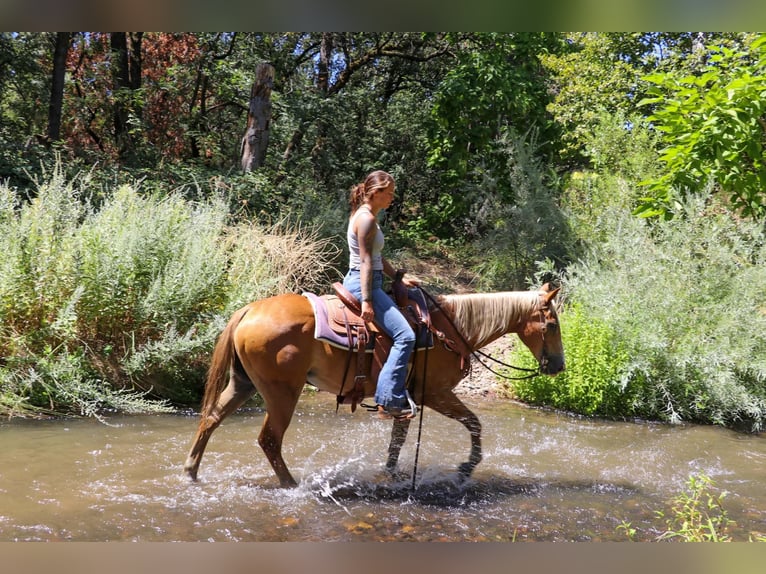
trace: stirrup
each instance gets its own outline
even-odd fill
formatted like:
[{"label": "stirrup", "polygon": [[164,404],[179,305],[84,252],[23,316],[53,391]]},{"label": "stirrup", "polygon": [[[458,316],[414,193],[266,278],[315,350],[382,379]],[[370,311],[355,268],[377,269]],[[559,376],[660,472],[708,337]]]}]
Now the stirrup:
[{"label": "stirrup", "polygon": [[412,398],[408,390],[405,389],[405,395],[411,409],[413,418],[417,415],[418,411],[418,407],[414,400]]},{"label": "stirrup", "polygon": [[401,409],[390,409],[378,404],[374,406],[370,405],[362,405],[367,409],[376,413],[379,418],[384,419],[412,419],[416,417],[418,412],[418,407],[406,389],[405,392],[405,396],[409,406]]}]

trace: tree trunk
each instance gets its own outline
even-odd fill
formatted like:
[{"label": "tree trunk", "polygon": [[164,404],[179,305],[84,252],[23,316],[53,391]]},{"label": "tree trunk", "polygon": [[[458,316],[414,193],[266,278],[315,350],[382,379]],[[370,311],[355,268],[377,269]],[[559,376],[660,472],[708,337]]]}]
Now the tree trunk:
[{"label": "tree trunk", "polygon": [[318,70],[317,85],[317,89],[323,96],[327,95],[329,89],[330,75],[330,61],[332,56],[333,46],[333,34],[325,32],[322,35],[320,50],[320,57],[317,66]]},{"label": "tree trunk", "polygon": [[242,140],[241,166],[244,172],[249,172],[262,166],[265,161],[270,132],[271,106],[270,98],[274,80],[275,69],[270,63],[258,64],[256,71],[256,79],[252,86],[250,99],[246,132]]},{"label": "tree trunk", "polygon": [[131,90],[140,90],[142,83],[142,51],[141,46],[144,33],[142,32],[130,33],[129,67],[129,86]]},{"label": "tree trunk", "polygon": [[53,56],[53,66],[51,92],[49,106],[47,140],[52,143],[60,139],[63,99],[65,81],[66,61],[70,45],[71,35],[69,32],[57,32]]},{"label": "tree trunk", "polygon": [[124,156],[130,147],[129,140],[129,128],[128,124],[129,114],[125,101],[123,90],[130,88],[129,75],[129,62],[127,36],[126,32],[110,33],[110,45],[112,60],[111,64],[112,78],[112,88],[114,100],[113,109],[113,137],[120,156]]}]

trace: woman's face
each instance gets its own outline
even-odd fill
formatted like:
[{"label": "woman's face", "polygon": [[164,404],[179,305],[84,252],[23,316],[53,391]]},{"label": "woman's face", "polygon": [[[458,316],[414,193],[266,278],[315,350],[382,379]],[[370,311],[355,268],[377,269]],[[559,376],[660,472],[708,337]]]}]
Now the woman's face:
[{"label": "woman's face", "polygon": [[395,196],[395,184],[391,182],[384,188],[382,188],[375,193],[375,198],[379,203],[381,209],[385,209],[389,207],[393,200]]}]

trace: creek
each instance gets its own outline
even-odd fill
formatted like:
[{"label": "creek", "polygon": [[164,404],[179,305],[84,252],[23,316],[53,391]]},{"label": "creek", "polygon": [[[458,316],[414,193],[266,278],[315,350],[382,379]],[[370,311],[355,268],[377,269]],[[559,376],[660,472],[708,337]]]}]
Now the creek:
[{"label": "creek", "polygon": [[199,481],[193,484],[181,469],[198,422],[192,415],[111,416],[106,425],[94,420],[13,421],[0,423],[0,541],[614,541],[628,540],[620,525],[631,523],[638,540],[654,540],[665,524],[656,512],[669,510],[668,501],[684,490],[690,474],[705,474],[715,481],[716,489],[728,492],[723,504],[735,524],[729,532],[735,540],[747,540],[755,533],[766,534],[766,436],[741,434],[720,427],[601,421],[531,408],[505,401],[465,399],[484,424],[484,459],[470,480],[458,483],[455,468],[468,457],[469,437],[462,425],[426,409],[414,489],[412,477],[418,421],[414,421],[400,459],[400,473],[392,478],[382,472],[391,425],[359,409],[353,415],[346,406],[336,415],[334,397],[325,393],[305,392],[285,439],[284,456],[300,486],[283,491],[256,442],[264,412],[257,408],[245,409],[227,419],[212,437],[200,467]]}]

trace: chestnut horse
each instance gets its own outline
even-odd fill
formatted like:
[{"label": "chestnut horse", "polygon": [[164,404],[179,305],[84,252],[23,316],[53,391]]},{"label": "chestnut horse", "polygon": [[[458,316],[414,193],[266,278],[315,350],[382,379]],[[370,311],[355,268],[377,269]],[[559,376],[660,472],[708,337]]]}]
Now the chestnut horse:
[{"label": "chestnut horse", "polygon": [[[281,454],[282,440],[306,382],[322,390],[336,394],[353,387],[354,369],[348,369],[348,350],[337,348],[314,338],[315,318],[310,300],[298,294],[284,294],[251,303],[234,313],[217,341],[209,370],[198,429],[183,469],[196,481],[202,455],[212,434],[225,418],[236,410],[257,391],[264,400],[266,414],[258,440],[283,488],[297,485]],[[564,356],[554,299],[559,289],[552,289],[546,284],[538,291],[440,295],[431,314],[443,313],[471,351],[478,350],[507,333],[516,333],[538,361],[540,372],[552,376],[564,370]],[[414,353],[415,360],[410,379],[410,393],[416,402],[462,423],[470,433],[471,447],[469,459],[459,467],[460,475],[467,479],[482,459],[481,426],[477,417],[452,391],[466,374],[465,359],[437,339],[426,360],[416,359],[422,351]],[[401,448],[406,438],[410,419],[394,418],[386,470],[394,473]],[[368,397],[374,396],[374,382],[367,380],[363,393]]]}]

